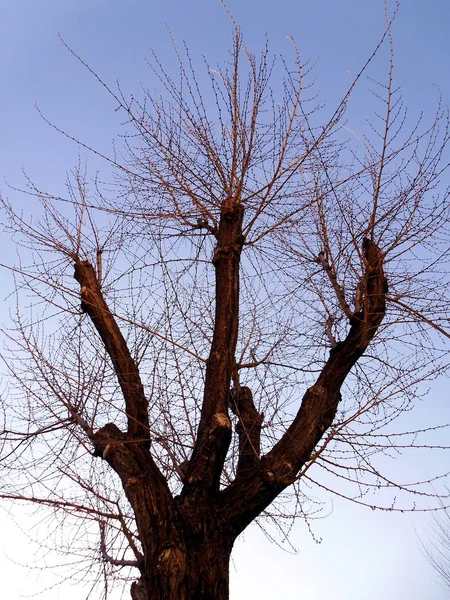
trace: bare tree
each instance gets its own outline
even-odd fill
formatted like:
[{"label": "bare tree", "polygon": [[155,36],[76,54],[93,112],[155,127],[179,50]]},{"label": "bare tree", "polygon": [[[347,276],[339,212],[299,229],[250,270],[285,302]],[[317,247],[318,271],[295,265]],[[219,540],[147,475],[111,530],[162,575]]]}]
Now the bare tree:
[{"label": "bare tree", "polygon": [[[153,56],[153,72],[166,96],[147,92],[141,102],[107,86],[94,72],[128,119],[122,148],[106,159],[116,173],[111,185],[90,180],[81,163],[72,175],[65,198],[41,191],[29,182],[28,192],[34,203],[32,219],[3,200],[16,241],[27,249],[15,270],[18,296],[14,331],[4,330],[10,341],[5,363],[18,387],[4,396],[8,420],[3,432],[9,446],[2,465],[10,471],[1,496],[53,507],[55,526],[78,519],[84,525],[63,550],[83,562],[98,558],[107,591],[109,579],[135,570],[132,599],[228,599],[228,566],[234,540],[255,519],[271,518],[280,528],[285,519],[308,514],[308,489],[312,484],[372,506],[374,490],[386,508],[393,508],[392,488],[412,496],[411,505],[428,495],[426,484],[398,483],[379,470],[382,458],[404,449],[433,448],[423,431],[394,430],[393,423],[422,393],[421,383],[447,368],[449,197],[439,180],[446,167],[443,155],[449,140],[447,113],[441,105],[428,126],[423,118],[411,125],[392,81],[392,54],[387,83],[370,82],[381,107],[366,135],[350,133],[344,119],[349,99],[382,44],[391,43],[389,29],[336,110],[328,114],[318,104],[306,67],[301,65],[295,44],[293,65],[272,58],[267,47],[258,58],[248,51],[236,26],[229,65],[208,70],[210,87],[201,85],[188,52],[179,56],[180,78],[177,84]],[[274,80],[280,81],[280,93],[270,89]],[[24,308],[31,294],[32,309]]]},{"label": "bare tree", "polygon": [[432,528],[429,533],[427,542],[421,542],[422,549],[426,558],[430,564],[436,571],[439,575],[441,582],[446,588],[450,588],[450,529],[449,525],[450,519],[450,515],[448,507],[447,508],[441,500],[440,505],[441,510],[433,516]]}]

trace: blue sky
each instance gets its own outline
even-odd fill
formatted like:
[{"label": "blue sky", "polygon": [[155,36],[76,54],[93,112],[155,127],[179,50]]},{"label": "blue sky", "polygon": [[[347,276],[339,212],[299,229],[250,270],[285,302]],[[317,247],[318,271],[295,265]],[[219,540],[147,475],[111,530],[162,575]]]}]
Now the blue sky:
[{"label": "blue sky", "polygon": [[[34,104],[56,125],[102,152],[110,152],[111,141],[120,130],[121,119],[110,97],[62,45],[58,34],[112,86],[117,78],[125,90],[139,94],[140,84],[151,89],[155,84],[145,60],[152,47],[170,71],[176,67],[166,24],[176,41],[186,40],[194,56],[206,55],[212,65],[226,58],[230,35],[230,22],[218,0],[169,0],[165,2],[132,0],[1,0],[0,31],[0,172],[10,185],[20,187],[23,183],[22,168],[42,187],[55,192],[64,184],[65,174],[77,161],[78,147],[49,127],[40,117]],[[324,497],[331,514],[313,524],[313,533],[323,541],[316,545],[304,524],[298,523],[292,534],[298,554],[286,554],[267,541],[257,528],[251,528],[236,545],[232,569],[231,600],[285,598],[367,600],[389,599],[442,600],[449,595],[436,584],[436,575],[421,555],[417,535],[424,536],[429,518],[425,515],[374,512],[334,498]],[[304,61],[319,59],[315,73],[322,100],[332,107],[375,46],[385,26],[382,0],[329,0],[301,1],[229,0],[228,6],[243,30],[247,46],[256,51],[261,48],[267,31],[274,52],[290,54],[288,35],[294,36]],[[450,103],[450,35],[450,4],[448,0],[403,0],[394,26],[395,80],[412,115],[434,111],[440,91],[446,103]],[[30,592],[27,570],[7,561],[5,554],[22,564],[32,560],[22,541],[22,535],[10,521],[0,543],[0,563],[9,600],[15,600]],[[424,410],[450,422],[443,383],[433,386]],[[353,105],[348,127],[363,132],[369,100],[362,90],[360,105]],[[370,75],[383,80],[387,71],[386,55],[382,51]],[[0,189],[16,203],[29,201],[9,190],[3,179]],[[81,592],[61,587],[61,598],[82,598]],[[3,258],[14,254],[6,239],[2,239]],[[108,171],[100,162],[90,157],[90,168]],[[428,458],[422,458],[420,469],[426,475]],[[57,591],[43,594],[43,598],[58,598]],[[406,459],[401,465],[407,475],[411,466]]]}]

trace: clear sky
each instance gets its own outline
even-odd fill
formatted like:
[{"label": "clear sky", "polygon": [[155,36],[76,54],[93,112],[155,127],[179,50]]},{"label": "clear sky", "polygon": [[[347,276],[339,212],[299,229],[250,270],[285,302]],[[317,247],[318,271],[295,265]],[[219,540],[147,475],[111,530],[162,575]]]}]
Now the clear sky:
[{"label": "clear sky", "polygon": [[[166,23],[177,41],[186,40],[194,56],[205,54],[213,65],[226,58],[231,24],[218,0],[0,0],[0,172],[9,184],[20,187],[23,182],[22,168],[42,187],[56,192],[77,160],[78,147],[54,131],[40,117],[34,104],[55,124],[100,151],[109,152],[112,138],[120,131],[120,119],[109,96],[64,48],[58,34],[111,85],[118,79],[125,90],[139,94],[140,85],[150,88],[154,85],[145,59],[152,47],[170,71],[175,65]],[[289,555],[268,542],[257,527],[251,528],[236,545],[231,572],[231,600],[284,598],[366,600],[443,600],[449,594],[437,585],[435,574],[420,552],[418,536],[424,537],[429,519],[426,515],[372,511],[324,494],[327,517],[312,523],[313,535],[323,541],[317,545],[303,523],[297,524],[291,536],[298,553]],[[317,77],[322,99],[332,107],[377,43],[385,25],[382,0],[229,0],[228,5],[243,30],[247,46],[256,51],[262,46],[267,31],[274,52],[291,52],[286,36],[293,35],[304,60],[318,58]],[[394,28],[395,60],[395,80],[411,113],[434,112],[440,89],[445,103],[450,103],[450,0],[403,0]],[[0,544],[1,597],[15,600],[39,590],[35,574],[7,559],[23,565],[32,561],[31,547],[26,538],[2,512]],[[435,414],[437,420],[450,421],[450,412],[444,383],[435,383],[417,416]],[[63,585],[59,590],[42,594],[45,599],[61,598],[82,600],[88,593]],[[348,126],[359,131],[365,126],[366,104],[353,108]],[[381,54],[372,76],[383,78],[388,67]],[[2,237],[2,263],[14,255],[8,240]],[[11,191],[2,180],[1,190],[17,203],[28,201]],[[400,459],[397,469],[404,470],[406,480],[413,465]],[[421,457],[419,473],[426,477],[428,457]],[[29,521],[16,514],[25,530]],[[45,586],[53,581],[47,573]],[[102,168],[92,157],[90,164]],[[442,460],[450,464],[450,455]]]}]

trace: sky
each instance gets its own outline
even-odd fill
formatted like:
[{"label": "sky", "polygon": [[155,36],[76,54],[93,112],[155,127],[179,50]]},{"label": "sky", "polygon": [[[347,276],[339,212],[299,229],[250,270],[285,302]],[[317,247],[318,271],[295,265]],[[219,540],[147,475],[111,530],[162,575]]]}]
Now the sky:
[{"label": "sky", "polygon": [[[179,42],[186,40],[194,56],[205,55],[212,65],[226,59],[230,36],[230,21],[218,0],[0,0],[0,190],[16,203],[28,201],[9,188],[23,185],[23,169],[41,188],[60,190],[67,172],[76,164],[79,147],[50,127],[41,117],[36,107],[56,126],[103,153],[111,150],[111,141],[120,130],[120,118],[109,95],[64,47],[58,35],[109,84],[119,80],[124,90],[138,94],[141,86],[152,88],[151,74],[145,59],[153,48],[169,71],[176,67],[169,32]],[[285,598],[367,600],[442,600],[448,596],[421,552],[419,539],[424,539],[430,523],[430,515],[374,511],[324,494],[327,516],[311,523],[314,539],[305,523],[297,522],[291,537],[297,552],[288,554],[269,542],[258,527],[250,527],[236,544],[231,570],[231,600]],[[256,51],[262,47],[267,32],[274,52],[290,53],[289,35],[294,36],[303,60],[317,60],[316,75],[321,100],[331,107],[339,99],[380,38],[384,27],[384,8],[381,0],[276,0],[229,0],[228,6],[243,30],[247,46]],[[433,113],[441,92],[444,102],[450,103],[450,35],[450,0],[403,0],[394,27],[395,67],[394,76],[411,114]],[[27,569],[38,566],[42,555],[31,546],[25,533],[34,520],[17,510],[13,515],[24,531],[18,528],[13,518],[1,513],[0,563],[2,595],[10,600],[19,600],[53,583],[52,574]],[[450,415],[444,383],[435,382],[416,418],[426,414],[450,422]],[[82,600],[88,592],[64,584],[41,595],[46,599]],[[366,124],[366,103],[352,110],[351,128],[360,131]],[[14,248],[2,238],[2,262],[14,261]],[[388,67],[382,52],[373,76],[383,79]],[[412,465],[400,459],[398,469],[404,469],[406,478]],[[418,468],[426,477],[428,457],[423,457]],[[90,165],[101,170],[103,166],[93,157],[89,158]],[[441,458],[444,468],[450,457]],[[4,287],[11,285],[5,274]]]}]

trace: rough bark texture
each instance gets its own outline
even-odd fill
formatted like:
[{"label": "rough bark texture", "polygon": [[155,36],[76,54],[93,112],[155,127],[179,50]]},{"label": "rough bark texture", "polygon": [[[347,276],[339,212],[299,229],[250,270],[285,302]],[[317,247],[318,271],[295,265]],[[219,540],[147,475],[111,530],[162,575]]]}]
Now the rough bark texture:
[{"label": "rough bark texture", "polygon": [[186,479],[183,494],[195,496],[196,502],[204,502],[209,492],[218,490],[223,466],[231,438],[231,422],[228,414],[230,387],[232,372],[235,365],[235,353],[238,336],[239,314],[239,274],[240,258],[244,241],[242,233],[243,209],[236,199],[230,198],[223,205],[218,231],[216,235],[217,243],[212,261],[215,268],[215,317],[213,337],[206,369],[203,405],[197,438]]},{"label": "rough bark texture", "polygon": [[261,428],[263,421],[263,417],[257,410],[254,404],[252,391],[246,386],[231,390],[230,408],[234,414],[238,417],[238,423],[236,429],[239,440],[239,453],[236,471],[237,475],[250,471],[258,467],[260,456],[260,442]]},{"label": "rough bark texture", "polygon": [[128,430],[130,435],[141,438],[145,444],[149,445],[149,432],[148,407],[138,368],[130,353],[126,342],[119,328],[104,299],[98,279],[93,266],[87,261],[75,261],[74,277],[80,284],[81,306],[91,319],[100,336],[111,359],[123,393],[128,421]]},{"label": "rough bark texture", "polygon": [[[231,388],[239,326],[239,264],[244,240],[242,234],[243,210],[237,201],[225,201],[216,237],[217,245],[213,260],[216,276],[215,329],[205,376],[204,402],[195,445],[180,496],[173,497],[152,456],[146,398],[137,365],[133,360],[114,316],[108,308],[94,269],[88,261],[75,261],[75,278],[80,283],[82,307],[93,323],[109,354],[122,390],[127,416],[127,431],[120,431],[116,424],[111,423],[90,434],[95,454],[105,460],[120,477],[126,495],[135,515],[141,549],[135,549],[136,563],[141,575],[131,588],[132,600],[224,600],[228,598],[228,575],[230,555],[234,541],[247,525],[268,506],[279,493],[294,481],[334,419],[340,399],[340,389],[346,377],[374,336],[385,314],[386,279],[383,272],[381,251],[371,240],[364,240],[363,255],[366,269],[361,283],[363,297],[360,310],[351,317],[347,337],[333,348],[315,384],[306,391],[295,419],[280,440],[266,456],[260,458],[260,438],[262,419],[254,404],[251,389],[244,387]],[[219,483],[232,432],[228,410],[236,414],[239,451],[235,480],[221,491]]]}]

